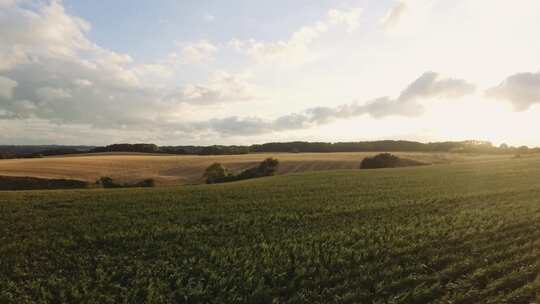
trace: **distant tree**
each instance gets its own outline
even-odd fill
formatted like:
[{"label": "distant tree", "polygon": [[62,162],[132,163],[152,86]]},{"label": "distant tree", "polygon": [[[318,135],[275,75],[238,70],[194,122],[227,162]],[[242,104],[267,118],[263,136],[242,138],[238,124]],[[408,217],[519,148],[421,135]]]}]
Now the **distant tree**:
[{"label": "distant tree", "polygon": [[361,161],[360,169],[369,169],[390,168],[412,166],[426,165],[424,163],[413,160],[401,158],[392,154],[388,153],[382,153],[372,157],[367,157]]},{"label": "distant tree", "polygon": [[383,153],[372,157],[367,157],[363,159],[361,163],[360,168],[365,169],[385,168],[394,167],[398,165],[399,159],[398,157],[392,154],[388,153]]},{"label": "distant tree", "polygon": [[137,183],[133,184],[133,187],[155,187],[155,180],[153,179],[146,179],[142,181]]},{"label": "distant tree", "polygon": [[220,155],[224,154],[223,150],[220,147],[216,146],[210,146],[202,148],[198,154],[201,155]]},{"label": "distant tree", "polygon": [[239,174],[235,175],[229,172],[223,165],[219,163],[215,163],[209,166],[206,170],[203,176],[208,184],[229,182],[248,179],[268,176],[272,176],[276,173],[279,166],[279,160],[272,158],[268,158],[261,162],[258,166],[247,169],[243,171]]},{"label": "distant tree", "polygon": [[267,158],[259,164],[258,169],[259,174],[261,174],[261,176],[270,176],[274,175],[277,171],[279,166],[279,162],[277,159],[273,158]]},{"label": "distant tree", "polygon": [[100,185],[104,188],[125,188],[146,187],[154,187],[156,182],[152,179],[146,179],[142,181],[134,183],[115,183],[111,177],[102,177],[95,183],[99,185]]},{"label": "distant tree", "polygon": [[92,149],[91,152],[128,152],[151,153],[155,153],[160,152],[159,147],[154,144],[148,144],[141,143],[137,144],[117,144],[109,145],[104,147],[100,147]]},{"label": "distant tree", "polygon": [[504,149],[505,150],[509,149],[509,147],[506,143],[502,143],[499,147],[500,149]]},{"label": "distant tree", "polygon": [[263,161],[256,167],[250,168],[240,173],[237,177],[238,180],[270,176],[274,175],[276,173],[279,166],[279,160],[272,158],[268,158]]},{"label": "distant tree", "polygon": [[121,186],[116,184],[115,184],[112,178],[110,177],[102,177],[98,180],[97,184],[100,184],[102,187],[107,188],[117,188]]},{"label": "distant tree", "polygon": [[223,166],[222,164],[218,163],[214,163],[208,167],[205,172],[203,176],[204,177],[206,178],[206,183],[211,184],[224,182],[231,175],[228,170],[228,169]]}]

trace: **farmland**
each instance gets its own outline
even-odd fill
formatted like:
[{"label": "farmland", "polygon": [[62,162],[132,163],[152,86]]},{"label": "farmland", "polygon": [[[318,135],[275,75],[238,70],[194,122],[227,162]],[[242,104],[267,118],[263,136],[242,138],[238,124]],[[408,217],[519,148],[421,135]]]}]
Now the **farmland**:
[{"label": "farmland", "polygon": [[[357,169],[362,159],[376,153],[258,153],[242,155],[214,156],[181,156],[157,154],[116,153],[104,154],[93,154],[59,157],[49,157],[37,159],[22,159],[0,160],[0,176],[26,176],[44,178],[72,179],[92,182],[103,176],[110,176],[116,180],[131,182],[148,178],[154,178],[158,185],[172,185],[201,183],[203,173],[206,167],[215,162],[221,162],[235,173],[255,165],[264,159],[270,157],[278,158],[281,164],[278,174],[285,174],[309,171],[352,169]],[[428,163],[473,162],[511,158],[513,155],[491,156],[471,154],[439,153],[396,153],[397,155]]]},{"label": "farmland", "polygon": [[343,170],[306,172],[227,184],[138,189],[0,192],[0,303],[393,303],[532,303],[540,299],[540,157],[518,159],[494,159],[487,161],[469,161],[421,167],[377,170]]}]

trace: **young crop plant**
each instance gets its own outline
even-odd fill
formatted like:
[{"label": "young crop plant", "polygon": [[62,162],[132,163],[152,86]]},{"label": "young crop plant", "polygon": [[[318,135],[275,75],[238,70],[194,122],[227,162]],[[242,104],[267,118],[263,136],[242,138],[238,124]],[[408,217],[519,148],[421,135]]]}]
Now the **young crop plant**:
[{"label": "young crop plant", "polygon": [[321,303],[537,303],[540,299],[540,191],[537,182],[540,172],[540,157],[482,162],[416,167],[405,170],[360,170],[320,171],[269,178],[254,179],[249,182],[173,187],[15,192],[0,192],[0,303]]}]

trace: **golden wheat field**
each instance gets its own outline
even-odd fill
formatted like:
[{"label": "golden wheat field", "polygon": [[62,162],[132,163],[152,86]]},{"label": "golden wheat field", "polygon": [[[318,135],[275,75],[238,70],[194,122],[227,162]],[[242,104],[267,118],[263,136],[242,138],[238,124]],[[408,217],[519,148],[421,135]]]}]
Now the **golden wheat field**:
[{"label": "golden wheat field", "polygon": [[[178,155],[140,154],[134,153],[105,153],[101,154],[87,154],[72,156],[50,157],[35,159],[22,159],[0,160],[0,176],[25,176],[47,178],[61,178],[94,181],[100,177],[107,176],[120,181],[133,181],[148,178],[154,178],[158,185],[193,184],[203,182],[202,176],[206,167],[215,162],[219,162],[235,172],[245,169],[256,164],[265,158],[274,157],[280,160],[280,168],[277,174],[284,174],[308,171],[355,169],[364,157],[372,155],[377,153],[268,153],[240,155],[212,156]],[[512,157],[510,156],[496,156],[474,155],[443,153],[395,153],[400,156],[421,161],[432,164],[459,162],[484,161]]]}]

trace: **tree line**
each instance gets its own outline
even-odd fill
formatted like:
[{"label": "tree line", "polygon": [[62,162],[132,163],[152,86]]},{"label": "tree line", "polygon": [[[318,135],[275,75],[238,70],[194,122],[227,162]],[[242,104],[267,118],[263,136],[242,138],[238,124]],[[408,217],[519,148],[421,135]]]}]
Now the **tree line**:
[{"label": "tree line", "polygon": [[327,143],[329,142],[306,142],[302,141],[288,142],[280,142],[250,145],[251,146],[241,146],[235,145],[229,146],[223,145],[201,146],[166,146],[160,147],[153,144],[117,144],[104,147],[95,148],[90,152],[132,152],[178,154],[197,155],[232,155],[254,153],[321,153],[344,152],[449,152],[476,153],[523,153],[540,152],[540,148],[530,148],[526,146],[516,147],[512,147],[505,144],[497,146],[488,141],[484,141],[470,140],[466,141],[421,143],[421,142],[397,140],[383,140],[381,141],[345,142]]},{"label": "tree line", "polygon": [[28,158],[59,155],[83,153],[128,152],[187,155],[236,155],[252,153],[322,153],[345,152],[441,152],[503,154],[523,154],[540,152],[540,148],[530,148],[526,146],[514,147],[504,144],[495,147],[491,142],[472,140],[423,143],[414,141],[394,140],[383,140],[379,141],[345,142],[330,143],[326,142],[307,142],[303,141],[287,142],[278,142],[252,145],[248,146],[232,145],[190,146],[160,146],[149,143],[130,144],[126,143],[97,147],[73,146],[0,146],[0,158]]}]

